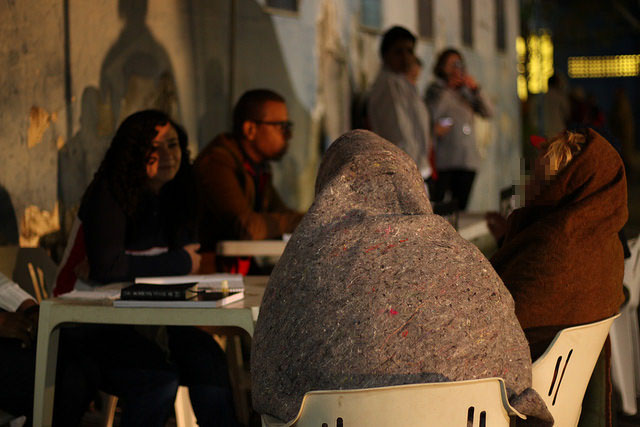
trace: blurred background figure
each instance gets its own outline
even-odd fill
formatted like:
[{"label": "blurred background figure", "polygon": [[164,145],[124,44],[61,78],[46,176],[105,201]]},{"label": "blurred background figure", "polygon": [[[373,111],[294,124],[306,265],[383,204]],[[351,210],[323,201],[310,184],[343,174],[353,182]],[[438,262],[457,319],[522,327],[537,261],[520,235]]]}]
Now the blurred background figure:
[{"label": "blurred background figure", "polygon": [[398,146],[408,154],[415,162],[424,180],[431,176],[431,169],[428,158],[429,149],[431,144],[429,114],[415,86],[415,82],[419,74],[419,65],[414,52],[416,41],[415,36],[406,28],[395,26],[390,29],[384,34],[380,47],[380,53],[383,63],[370,92],[367,106],[368,122],[374,132]]},{"label": "blurred background figure", "polygon": [[434,123],[435,145],[435,162],[438,177],[433,186],[432,200],[437,202],[442,201],[448,192],[457,203],[461,210],[466,209],[474,178],[481,161],[474,130],[474,113],[484,117],[492,117],[492,108],[475,79],[467,72],[461,53],[455,49],[449,48],[439,54],[433,70],[436,80],[427,88],[426,101]]},{"label": "blurred background figure", "polygon": [[568,95],[566,91],[567,83],[565,76],[557,71],[548,81],[548,91],[544,96],[544,132],[549,138],[565,130],[571,113],[569,99]]},{"label": "blurred background figure", "polygon": [[416,86],[420,75],[422,73],[423,65],[422,61],[418,57],[414,55],[413,60],[407,72],[406,76],[410,83]]},{"label": "blurred background figure", "polygon": [[611,132],[617,139],[621,147],[621,152],[628,176],[633,177],[638,170],[640,163],[637,151],[634,146],[635,138],[635,126],[632,108],[628,97],[623,88],[618,88],[615,93],[613,104],[609,118]]}]

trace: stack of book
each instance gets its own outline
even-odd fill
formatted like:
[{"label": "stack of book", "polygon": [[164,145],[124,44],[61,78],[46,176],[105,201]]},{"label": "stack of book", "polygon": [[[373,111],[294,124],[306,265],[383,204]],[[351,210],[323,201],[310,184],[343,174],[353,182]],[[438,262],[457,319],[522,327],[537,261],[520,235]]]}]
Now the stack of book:
[{"label": "stack of book", "polygon": [[209,274],[207,275],[197,275],[136,278],[135,283],[122,289],[120,299],[114,300],[113,307],[162,307],[185,308],[214,308],[244,299],[244,284],[242,275],[230,274]]}]

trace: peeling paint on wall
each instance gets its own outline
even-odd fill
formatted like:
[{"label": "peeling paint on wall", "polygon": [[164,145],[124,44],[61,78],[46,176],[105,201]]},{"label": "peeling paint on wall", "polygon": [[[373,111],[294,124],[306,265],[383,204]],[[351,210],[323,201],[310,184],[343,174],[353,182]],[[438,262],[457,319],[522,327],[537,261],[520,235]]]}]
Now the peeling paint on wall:
[{"label": "peeling paint on wall", "polygon": [[20,247],[37,247],[41,237],[45,235],[60,229],[59,210],[59,206],[57,201],[52,212],[45,210],[40,210],[37,206],[33,205],[27,206],[20,221]]},{"label": "peeling paint on wall", "polygon": [[43,136],[49,125],[52,120],[52,116],[44,109],[36,106],[32,106],[30,112],[29,120],[30,122],[28,133],[27,144],[28,148],[32,148],[41,142]]},{"label": "peeling paint on wall", "polygon": [[57,150],[61,150],[64,146],[65,145],[65,141],[63,137],[62,136],[58,136],[57,141],[56,139],[56,144]]}]

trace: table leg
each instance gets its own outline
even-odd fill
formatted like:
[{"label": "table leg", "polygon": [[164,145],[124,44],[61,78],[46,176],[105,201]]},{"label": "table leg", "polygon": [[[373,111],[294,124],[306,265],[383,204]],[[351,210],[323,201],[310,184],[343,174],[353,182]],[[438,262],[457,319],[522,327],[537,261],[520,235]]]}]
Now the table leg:
[{"label": "table leg", "polygon": [[33,425],[36,426],[48,427],[52,425],[52,421],[55,385],[56,367],[58,351],[59,337],[60,332],[56,325],[51,325],[51,307],[47,304],[43,304],[40,309],[36,355],[36,366],[34,392],[34,404]]}]

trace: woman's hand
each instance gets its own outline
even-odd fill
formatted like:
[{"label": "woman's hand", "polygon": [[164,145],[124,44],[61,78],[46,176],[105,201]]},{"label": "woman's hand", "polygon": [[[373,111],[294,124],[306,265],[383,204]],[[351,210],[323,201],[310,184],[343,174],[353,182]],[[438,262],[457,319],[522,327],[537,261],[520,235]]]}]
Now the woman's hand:
[{"label": "woman's hand", "polygon": [[463,77],[463,84],[471,90],[474,91],[478,90],[478,85],[474,78],[470,75],[468,74],[464,74]]},{"label": "woman's hand", "polygon": [[434,132],[437,137],[442,137],[447,134],[451,130],[452,126],[452,124],[444,124],[436,123],[434,126]]},{"label": "woman's hand", "polygon": [[200,249],[200,244],[188,244],[182,248],[189,254],[191,261],[192,266],[190,274],[194,274],[198,272],[200,267],[201,255],[196,252]]}]

